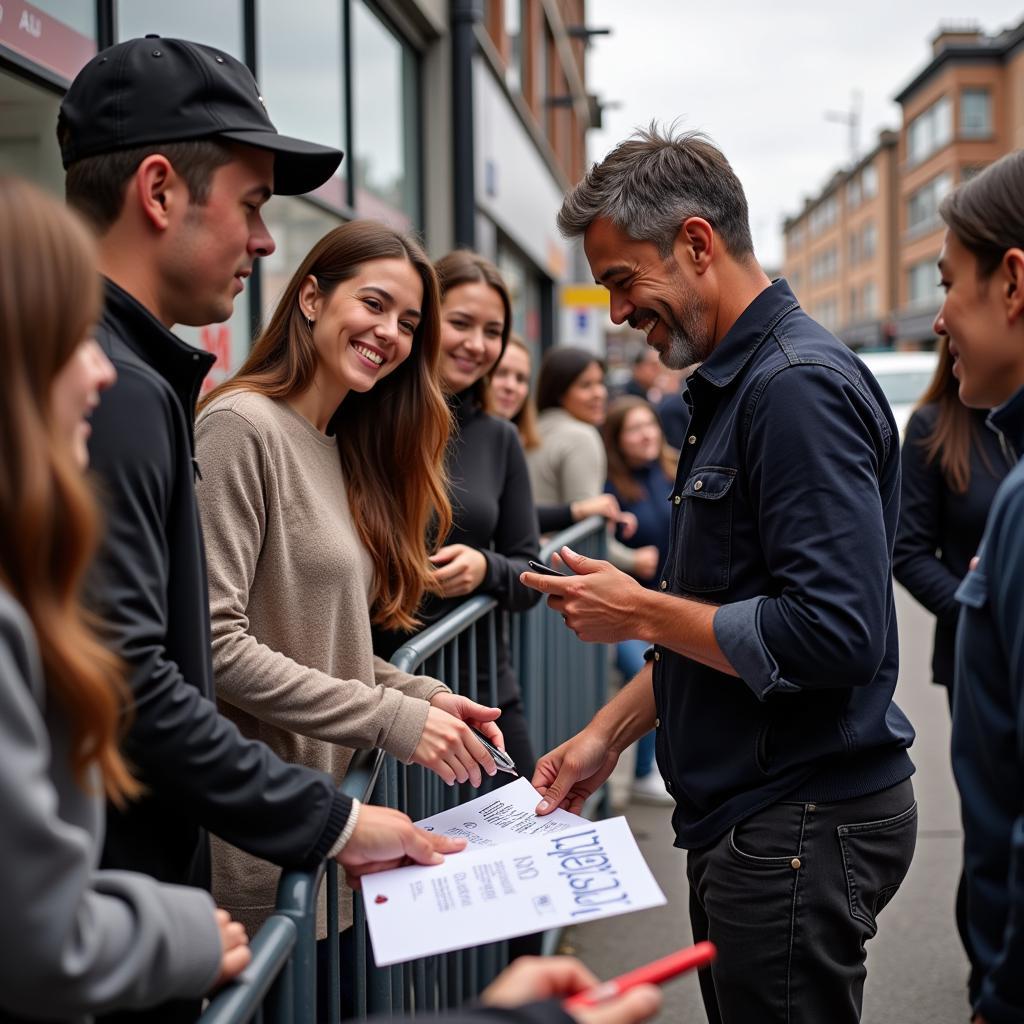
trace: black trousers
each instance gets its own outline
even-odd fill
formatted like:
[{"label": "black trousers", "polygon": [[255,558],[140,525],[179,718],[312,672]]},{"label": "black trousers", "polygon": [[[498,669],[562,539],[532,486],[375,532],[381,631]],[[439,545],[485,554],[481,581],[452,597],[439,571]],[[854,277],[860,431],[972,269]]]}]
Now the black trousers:
[{"label": "black trousers", "polygon": [[886,790],[860,798],[832,803],[779,802],[743,821],[711,845],[688,853],[691,922],[695,941],[709,939],[718,946],[719,960],[699,978],[709,1024],[854,1024],[860,1020],[866,959],[865,942],[876,934],[876,916],[897,891],[910,866],[916,842],[917,810],[910,779]]}]

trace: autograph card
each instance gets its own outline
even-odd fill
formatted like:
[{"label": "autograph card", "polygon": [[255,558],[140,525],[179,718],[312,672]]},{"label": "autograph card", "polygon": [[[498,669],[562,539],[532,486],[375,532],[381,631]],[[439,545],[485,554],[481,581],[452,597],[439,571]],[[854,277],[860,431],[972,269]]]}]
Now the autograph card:
[{"label": "autograph card", "polygon": [[666,900],[644,860],[623,817],[593,823],[579,818],[579,826],[489,846],[483,845],[449,857],[438,867],[411,866],[365,876],[361,884],[376,964],[383,966],[552,928],[663,905]]},{"label": "autograph card", "polygon": [[552,835],[587,824],[589,820],[559,808],[546,817],[538,817],[534,811],[543,796],[523,777],[514,782],[455,807],[416,822],[423,829],[467,840],[467,850],[479,847],[498,845],[534,836]]}]

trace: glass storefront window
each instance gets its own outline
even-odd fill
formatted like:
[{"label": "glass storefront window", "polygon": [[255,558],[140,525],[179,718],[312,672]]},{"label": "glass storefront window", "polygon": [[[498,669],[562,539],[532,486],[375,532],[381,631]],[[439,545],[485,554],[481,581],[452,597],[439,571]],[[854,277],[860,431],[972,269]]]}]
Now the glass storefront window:
[{"label": "glass storefront window", "polygon": [[354,177],[356,210],[362,216],[380,219],[406,231],[419,224],[419,97],[417,59],[414,51],[389,28],[363,0],[352,0],[352,45],[350,49],[353,85],[354,155],[348,172]]},{"label": "glass storefront window", "polygon": [[[344,78],[342,71],[346,58],[342,5],[336,0],[306,0],[298,6],[264,0],[258,5],[257,28],[257,75],[272,119],[279,132],[346,150]],[[348,200],[345,182],[351,154],[347,154],[335,176],[315,193],[320,199],[336,207],[348,207]]]},{"label": "glass storefront window", "polygon": [[303,199],[293,197],[275,196],[264,206],[264,219],[276,244],[276,250],[269,256],[259,261],[261,280],[262,322],[267,322],[293,273],[314,244],[328,232],[343,222],[340,218]]},{"label": "glass storefront window", "polygon": [[[499,240],[495,262],[509,290],[512,307],[513,328],[535,351],[541,344],[541,281],[531,262],[502,236]],[[549,344],[551,339],[542,339]]]},{"label": "glass storefront window", "polygon": [[232,316],[227,322],[199,327],[180,325],[174,326],[174,333],[193,346],[204,349],[216,355],[216,361],[204,381],[202,390],[204,394],[226,379],[241,365],[251,346],[250,296],[247,289],[235,298]]},{"label": "glass storefront window", "polygon": [[60,101],[60,97],[47,90],[0,71],[0,110],[4,110],[0,122],[0,174],[11,174],[23,177],[63,198],[64,192],[64,174],[55,132]]},{"label": "glass storefront window", "polygon": [[34,0],[33,4],[0,4],[0,46],[6,47],[61,79],[70,81],[96,52],[96,0]]},{"label": "glass storefront window", "polygon": [[242,3],[223,0],[211,4],[208,0],[176,0],[172,3],[162,0],[131,0],[117,4],[117,36],[120,41],[154,33],[165,37],[180,38],[218,48],[240,60],[244,60],[244,40]]}]

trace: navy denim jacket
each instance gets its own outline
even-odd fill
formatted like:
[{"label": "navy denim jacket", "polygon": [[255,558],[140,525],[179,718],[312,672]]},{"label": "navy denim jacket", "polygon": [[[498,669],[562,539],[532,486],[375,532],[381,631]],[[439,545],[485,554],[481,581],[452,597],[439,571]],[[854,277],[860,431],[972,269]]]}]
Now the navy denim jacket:
[{"label": "navy denim jacket", "polygon": [[[1024,849],[1024,462],[1019,462],[1001,484],[990,509],[976,568],[967,574],[955,595],[961,607],[957,636],[952,745],[953,768],[961,797],[971,945],[979,968],[972,980],[971,996],[976,1014],[995,1024],[1024,1020]],[[989,422],[998,429],[1018,453],[1024,452],[1024,388],[989,416]]]},{"label": "navy denim jacket", "polygon": [[804,313],[785,281],[777,281],[752,302],[687,384],[691,413],[673,492],[672,540],[661,589],[722,605],[714,620],[716,639],[741,678],[730,677],[665,649],[655,648],[654,687],[659,723],[657,746],[660,767],[678,804],[673,819],[678,845],[693,849],[711,842],[742,819],[780,799],[841,800],[872,793],[906,779],[914,770],[906,751],[914,736],[909,722],[892,701],[899,667],[891,563],[899,507],[900,471],[898,435],[885,399],[870,373],[849,349]]}]

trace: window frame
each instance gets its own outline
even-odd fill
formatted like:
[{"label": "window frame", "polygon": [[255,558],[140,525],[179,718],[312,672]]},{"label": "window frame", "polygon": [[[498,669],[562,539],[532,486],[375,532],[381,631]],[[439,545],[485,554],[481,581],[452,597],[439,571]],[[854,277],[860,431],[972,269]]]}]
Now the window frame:
[{"label": "window frame", "polygon": [[[974,141],[991,139],[994,135],[993,96],[991,88],[984,86],[965,86],[960,89],[959,96],[959,105],[957,123],[957,134],[959,138]],[[984,97],[985,101],[986,123],[983,130],[968,130],[964,120],[965,108],[965,99],[969,96]]]}]

